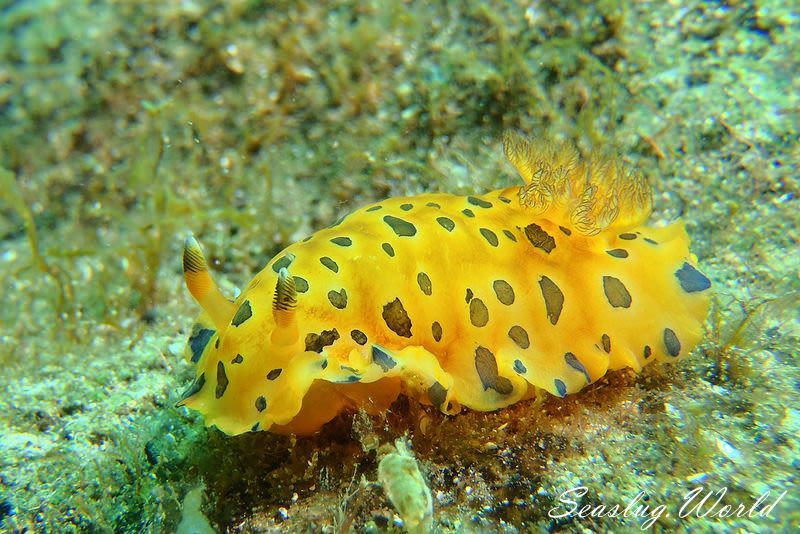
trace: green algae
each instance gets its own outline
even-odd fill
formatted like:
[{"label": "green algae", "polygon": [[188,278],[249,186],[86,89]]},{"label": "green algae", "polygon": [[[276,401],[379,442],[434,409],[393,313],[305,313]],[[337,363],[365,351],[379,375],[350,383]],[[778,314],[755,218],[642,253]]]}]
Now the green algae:
[{"label": "green algae", "polygon": [[[555,520],[547,515],[565,489],[584,484],[588,503],[625,501],[641,490],[674,512],[684,492],[698,484],[730,487],[733,501],[794,486],[800,417],[793,405],[798,343],[797,306],[798,176],[798,99],[790,72],[798,71],[798,17],[783,2],[663,4],[563,3],[431,5],[375,2],[283,3],[197,1],[157,4],[44,0],[8,3],[0,12],[0,150],[4,196],[0,209],[3,374],[0,527],[12,530],[165,531],[179,525],[187,495],[203,480],[207,498],[198,510],[218,529],[395,529],[392,507],[378,487],[357,480],[378,478],[377,446],[409,433],[432,491],[436,528],[442,531],[495,529],[638,530],[638,522],[613,518]],[[453,419],[401,400],[386,417],[341,417],[315,438],[296,440],[268,434],[226,437],[172,404],[190,376],[181,348],[197,309],[182,287],[179,259],[182,237],[191,230],[201,236],[224,292],[233,294],[282,247],[372,199],[426,191],[470,192],[516,182],[501,156],[500,135],[509,126],[555,139],[571,139],[584,151],[610,144],[648,173],[656,190],[656,222],[683,215],[704,269],[713,279],[720,301],[709,323],[708,342],[690,360],[636,377],[621,372],[574,398],[523,404],[495,413],[465,413]],[[661,517],[656,528],[773,529],[797,527],[797,494],[789,493],[770,518],[717,519]]]},{"label": "green algae", "polygon": [[53,306],[56,321],[63,318],[69,320],[74,318],[70,308],[74,305],[73,291],[70,282],[61,269],[50,264],[41,251],[36,225],[30,210],[18,189],[15,176],[9,171],[0,167],[0,200],[17,211],[18,216],[22,219],[33,263],[40,273],[49,278],[56,288],[57,299]]}]

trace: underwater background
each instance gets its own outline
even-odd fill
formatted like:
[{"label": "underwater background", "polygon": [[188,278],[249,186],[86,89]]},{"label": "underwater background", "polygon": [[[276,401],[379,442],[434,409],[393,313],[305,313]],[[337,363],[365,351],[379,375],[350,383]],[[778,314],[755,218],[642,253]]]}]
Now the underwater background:
[{"label": "underwater background", "polygon": [[[0,530],[13,532],[403,531],[406,511],[386,498],[396,484],[418,484],[409,491],[432,495],[433,520],[416,531],[481,532],[796,531],[800,526],[800,371],[800,201],[800,9],[790,1],[348,2],[0,0],[0,386]],[[520,183],[501,153],[502,134],[509,129],[574,143],[582,153],[611,148],[648,175],[655,192],[652,224],[684,219],[701,269],[712,279],[715,295],[704,344],[675,366],[648,366],[641,375],[620,371],[565,399],[525,402],[491,413],[466,411],[454,418],[401,398],[384,417],[342,415],[310,439],[261,432],[233,437],[205,427],[198,414],[173,405],[194,374],[182,351],[198,308],[183,285],[180,257],[185,235],[197,234],[225,294],[233,295],[281,249],[370,201],[433,191],[467,194]],[[406,448],[421,476],[399,481],[378,470],[379,461]],[[590,514],[565,514],[563,492],[583,486]],[[686,495],[695,488],[713,495],[705,505],[679,517]],[[622,516],[621,508],[634,501],[650,506],[649,516]],[[741,504],[750,512],[726,518],[721,507]]]}]

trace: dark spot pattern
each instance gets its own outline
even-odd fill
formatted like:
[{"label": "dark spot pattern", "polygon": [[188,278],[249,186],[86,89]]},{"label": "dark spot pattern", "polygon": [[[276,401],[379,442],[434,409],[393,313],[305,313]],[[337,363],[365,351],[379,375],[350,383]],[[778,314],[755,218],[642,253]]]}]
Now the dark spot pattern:
[{"label": "dark spot pattern", "polygon": [[288,268],[296,257],[294,254],[289,253],[282,257],[273,263],[272,269],[275,273],[279,272],[281,268]]},{"label": "dark spot pattern", "polygon": [[513,242],[517,242],[517,240],[514,234],[510,231],[506,229],[504,229],[503,232],[506,237]]},{"label": "dark spot pattern", "polygon": [[398,237],[413,237],[416,233],[416,227],[411,223],[402,219],[389,215],[385,215],[383,218],[384,222],[391,228]]},{"label": "dark spot pattern", "polygon": [[241,364],[243,361],[243,357],[241,354],[237,353],[236,355],[231,361],[232,364]]},{"label": "dark spot pattern", "polygon": [[326,256],[322,256],[319,260],[321,264],[333,272],[338,273],[339,268],[337,263],[331,258]]},{"label": "dark spot pattern", "polygon": [[513,366],[513,370],[519,374],[524,374],[528,371],[526,367],[521,360],[517,359],[516,359]]},{"label": "dark spot pattern", "polygon": [[683,262],[685,263],[674,273],[679,282],[682,289],[688,293],[703,291],[708,289],[712,286],[710,280],[693,266],[687,262]]},{"label": "dark spot pattern", "polygon": [[355,375],[350,375],[345,378],[346,379],[336,381],[333,383],[342,384],[350,384],[355,383],[360,381],[360,380],[359,376]]},{"label": "dark spot pattern", "polygon": [[372,358],[374,363],[380,366],[383,372],[387,372],[391,369],[395,367],[397,363],[383,348],[373,344],[372,349]]},{"label": "dark spot pattern", "polygon": [[518,325],[513,325],[510,329],[508,333],[509,337],[522,349],[527,349],[530,345],[529,336],[526,330],[522,327]]},{"label": "dark spot pattern", "polygon": [[276,368],[269,371],[269,372],[266,376],[267,380],[273,381],[277,379],[281,374],[282,372],[282,368]]},{"label": "dark spot pattern", "polygon": [[494,247],[497,247],[499,243],[497,235],[491,230],[486,228],[480,228],[479,231],[489,244]]},{"label": "dark spot pattern", "polygon": [[217,337],[215,340],[214,347],[215,349],[219,349],[220,341],[220,337]]},{"label": "dark spot pattern", "polygon": [[382,244],[382,248],[389,257],[393,257],[395,256],[395,252],[391,244],[385,242]]},{"label": "dark spot pattern", "polygon": [[627,250],[623,249],[612,249],[606,251],[610,256],[621,259],[626,258],[629,256]]},{"label": "dark spot pattern", "polygon": [[555,388],[557,392],[560,397],[564,397],[566,394],[566,386],[564,382],[562,380],[558,379],[554,379],[554,382]]},{"label": "dark spot pattern", "polygon": [[240,326],[244,322],[252,317],[252,311],[251,306],[249,300],[245,300],[241,305],[235,314],[232,320],[231,324],[236,327]]},{"label": "dark spot pattern", "polygon": [[498,199],[503,202],[507,204],[510,204],[511,202],[511,200],[506,197],[502,196],[499,196]]},{"label": "dark spot pattern", "polygon": [[328,362],[327,358],[323,360],[320,365],[321,369],[324,370],[328,367]]},{"label": "dark spot pattern", "polygon": [[611,342],[610,338],[607,334],[603,333],[601,339],[603,349],[606,353],[610,353],[611,347]]},{"label": "dark spot pattern", "polygon": [[297,276],[293,276],[295,282],[295,286],[297,293],[304,293],[308,291],[309,287],[308,281],[301,277]]},{"label": "dark spot pattern", "polygon": [[623,233],[618,236],[618,237],[623,240],[635,240],[637,237],[637,235],[633,233]]},{"label": "dark spot pattern", "polygon": [[474,298],[469,302],[470,310],[470,321],[473,326],[482,327],[488,323],[488,309],[480,298]]},{"label": "dark spot pattern", "polygon": [[652,350],[650,346],[646,344],[643,350],[643,355],[645,359],[649,358],[652,354]]},{"label": "dark spot pattern", "polygon": [[505,305],[509,305],[513,304],[515,300],[515,296],[514,291],[510,284],[504,280],[498,279],[493,282],[493,288],[497,298],[501,303]]},{"label": "dark spot pattern", "polygon": [[538,248],[549,254],[556,246],[555,239],[538,225],[533,222],[524,228],[525,235],[534,247]]},{"label": "dark spot pattern", "polygon": [[498,393],[502,395],[509,395],[513,390],[513,386],[510,380],[507,378],[499,376],[497,363],[494,354],[483,346],[478,346],[475,352],[475,364],[477,372],[485,391],[489,389],[493,389]]},{"label": "dark spot pattern", "polygon": [[468,196],[467,199],[468,203],[486,209],[491,208],[492,204],[489,202],[472,196]]},{"label": "dark spot pattern", "polygon": [[197,363],[201,357],[203,352],[213,336],[215,335],[216,331],[212,329],[204,328],[197,323],[193,329],[193,332],[189,339],[189,346],[191,353],[191,360],[193,363]]},{"label": "dark spot pattern", "polygon": [[431,329],[433,338],[437,343],[441,340],[443,333],[442,328],[439,322],[435,321],[433,321]]},{"label": "dark spot pattern", "polygon": [[380,210],[383,207],[380,205],[376,205],[364,210],[367,212],[372,212]]},{"label": "dark spot pattern", "polygon": [[658,245],[658,242],[648,237],[645,237],[644,240],[646,242],[653,245]]},{"label": "dark spot pattern", "polygon": [[258,431],[260,426],[260,422],[257,422],[251,427],[250,432],[254,432],[253,433]]},{"label": "dark spot pattern", "polygon": [[201,373],[192,383],[181,395],[179,400],[176,404],[177,408],[178,407],[182,406],[185,401],[192,396],[198,393],[203,387],[205,383],[205,373]]},{"label": "dark spot pattern", "polygon": [[264,396],[260,396],[256,399],[255,403],[255,407],[258,412],[263,412],[266,408],[267,405],[266,400]]},{"label": "dark spot pattern", "polygon": [[426,203],[426,206],[434,208],[441,208],[441,206],[437,203],[433,202],[430,202]]},{"label": "dark spot pattern", "polygon": [[436,220],[440,226],[441,226],[449,232],[451,232],[455,227],[454,221],[447,217],[441,216],[436,218]]},{"label": "dark spot pattern", "polygon": [[632,302],[631,296],[624,284],[617,278],[610,276],[603,276],[603,288],[607,299],[611,306],[616,308],[620,307],[625,308],[629,308]]},{"label": "dark spot pattern", "polygon": [[334,307],[341,310],[346,308],[347,304],[347,294],[344,288],[343,288],[338,291],[330,290],[327,295],[330,302]]},{"label": "dark spot pattern", "polygon": [[675,357],[679,356],[681,348],[681,344],[674,331],[669,328],[665,328],[663,334],[663,339],[665,347],[667,352],[670,356]]},{"label": "dark spot pattern", "polygon": [[217,372],[216,376],[217,382],[215,390],[215,396],[217,399],[221,398],[224,394],[227,388],[229,383],[223,362],[218,361],[217,366]]},{"label": "dark spot pattern", "polygon": [[352,339],[359,345],[364,345],[367,343],[368,339],[365,333],[357,329],[353,329],[350,334]]},{"label": "dark spot pattern", "polygon": [[556,325],[563,309],[564,295],[558,286],[547,276],[542,276],[539,282],[542,295],[545,303],[546,313],[552,325]]},{"label": "dark spot pattern", "polygon": [[567,236],[571,236],[572,232],[570,229],[563,226],[559,226],[559,229]]},{"label": "dark spot pattern", "polygon": [[324,330],[317,334],[312,332],[307,334],[305,340],[305,350],[321,353],[324,347],[332,345],[340,336],[337,330],[334,328],[330,330]]},{"label": "dark spot pattern", "polygon": [[462,210],[462,212],[463,214],[468,217],[473,218],[475,217],[474,212],[468,208],[466,208]]},{"label": "dark spot pattern", "polygon": [[441,409],[446,399],[447,395],[447,390],[437,381],[432,384],[428,389],[428,397],[433,406],[438,407],[436,408]]},{"label": "dark spot pattern", "polygon": [[400,209],[404,211],[410,211],[413,207],[413,205],[411,204],[406,203],[400,205]]},{"label": "dark spot pattern", "polygon": [[428,296],[432,296],[432,284],[430,279],[428,275],[424,272],[420,272],[417,276],[417,281],[420,288],[423,293]]},{"label": "dark spot pattern", "polygon": [[577,358],[572,352],[566,352],[564,356],[565,362],[572,368],[584,374],[587,382],[591,382],[587,369],[585,367]]},{"label": "dark spot pattern", "polygon": [[466,303],[468,303],[472,300],[473,296],[473,291],[469,288],[466,289],[465,299]]},{"label": "dark spot pattern", "polygon": [[382,316],[389,329],[399,336],[411,338],[412,323],[402,303],[399,298],[395,298],[394,300],[383,306]]},{"label": "dark spot pattern", "polygon": [[348,247],[352,245],[352,239],[348,237],[340,236],[342,237],[336,237],[331,239],[330,241],[335,244],[339,246],[346,247]]}]

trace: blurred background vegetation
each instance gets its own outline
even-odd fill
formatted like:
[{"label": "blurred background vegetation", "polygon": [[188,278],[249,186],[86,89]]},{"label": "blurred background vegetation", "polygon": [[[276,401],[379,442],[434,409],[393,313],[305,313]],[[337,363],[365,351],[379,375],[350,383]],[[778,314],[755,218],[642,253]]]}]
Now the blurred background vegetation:
[{"label": "blurred background vegetation", "polygon": [[[347,497],[353,473],[340,466],[348,437],[308,442],[290,450],[285,438],[262,436],[227,440],[168,406],[191,372],[180,357],[183,337],[197,310],[182,287],[179,258],[182,239],[190,230],[199,236],[226,292],[244,284],[281,248],[363,204],[386,196],[434,191],[466,193],[513,183],[518,179],[502,159],[499,139],[508,127],[546,138],[573,140],[581,151],[616,150],[651,176],[657,194],[655,222],[684,216],[701,262],[723,295],[705,360],[684,375],[712,375],[720,384],[735,380],[751,399],[757,386],[783,390],[796,374],[796,364],[771,384],[753,384],[754,364],[732,365],[736,346],[768,347],[770,354],[796,348],[796,327],[787,333],[785,316],[797,303],[798,184],[800,95],[798,14],[780,2],[431,2],[188,0],[168,2],[89,0],[0,0],[0,323],[3,375],[0,519],[10,529],[42,529],[70,522],[76,530],[159,530],[178,523],[181,497],[202,478],[209,482],[210,513],[218,527],[253,518],[252,507],[259,502],[267,525],[290,501],[298,478],[327,480],[305,486],[298,525],[314,521],[314,491]],[[333,528],[381,521],[351,506],[319,512]],[[706,449],[709,463],[718,452],[693,427],[684,462]],[[244,489],[215,471],[216,461],[229,464],[252,484]],[[447,489],[436,454],[465,454],[458,448],[426,456],[431,477]],[[483,506],[452,498],[452,517],[468,519]],[[318,447],[330,464],[309,474],[303,465]],[[494,422],[469,416],[479,442]],[[524,484],[558,484],[534,469]],[[532,509],[516,520],[547,521]],[[385,429],[386,437],[402,433],[402,421]],[[707,400],[697,392],[697,414]],[[366,471],[375,457],[363,452]],[[573,468],[587,459],[576,451]],[[653,417],[673,417],[662,408]]]}]

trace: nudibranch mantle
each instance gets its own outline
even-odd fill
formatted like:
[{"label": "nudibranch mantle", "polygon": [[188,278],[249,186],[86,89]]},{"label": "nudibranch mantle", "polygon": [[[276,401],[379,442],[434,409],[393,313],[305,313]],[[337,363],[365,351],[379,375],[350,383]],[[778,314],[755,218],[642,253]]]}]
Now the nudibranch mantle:
[{"label": "nudibranch mantle", "polygon": [[542,389],[560,397],[577,392],[610,370],[628,367],[638,371],[649,362],[683,357],[700,341],[709,303],[710,281],[697,268],[682,221],[660,228],[645,226],[653,198],[647,180],[610,158],[581,159],[573,148],[507,135],[503,142],[506,155],[526,184],[472,196],[434,194],[388,199],[360,209],[277,254],[232,303],[216,287],[196,239],[186,240],[183,265],[187,286],[204,311],[192,329],[186,354],[196,365],[195,379],[178,403],[203,413],[206,423],[231,434],[260,430],[309,435],[344,410],[385,411],[401,393],[454,415],[462,406],[488,412],[534,396]]}]

